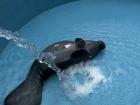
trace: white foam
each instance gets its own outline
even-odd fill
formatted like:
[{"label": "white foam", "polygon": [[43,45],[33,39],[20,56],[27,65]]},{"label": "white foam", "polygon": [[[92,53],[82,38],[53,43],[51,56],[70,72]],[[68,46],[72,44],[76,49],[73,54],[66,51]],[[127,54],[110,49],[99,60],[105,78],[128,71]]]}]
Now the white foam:
[{"label": "white foam", "polygon": [[[71,99],[75,99],[77,97],[84,97],[94,92],[97,87],[101,85],[101,84],[106,82],[107,80],[103,73],[99,67],[88,64],[84,64],[83,63],[79,64],[75,66],[71,67],[63,72],[63,82],[62,82],[67,96]],[[82,79],[82,83],[80,82],[78,78],[76,78],[77,73],[78,74],[80,75]]]},{"label": "white foam", "polygon": [[84,69],[87,69],[88,73],[89,71],[89,75],[88,79],[89,77],[92,78],[91,80],[86,82],[87,83],[81,84],[77,84],[76,88],[75,92],[76,90],[76,94],[83,95],[87,95],[93,91],[101,81],[105,79],[101,72],[99,68],[95,67],[89,67]]}]

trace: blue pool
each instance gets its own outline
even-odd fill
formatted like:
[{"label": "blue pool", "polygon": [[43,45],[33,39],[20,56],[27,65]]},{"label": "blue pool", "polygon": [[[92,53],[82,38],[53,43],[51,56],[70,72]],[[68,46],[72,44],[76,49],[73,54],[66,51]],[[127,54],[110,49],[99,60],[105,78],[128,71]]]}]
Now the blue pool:
[{"label": "blue pool", "polygon": [[[92,66],[98,67],[106,79],[106,83],[100,84],[89,94],[83,97],[76,97],[75,99],[71,99],[72,96],[66,95],[69,94],[66,89],[62,88],[61,83],[56,75],[50,78],[46,82],[44,87],[43,94],[42,105],[55,105],[57,102],[57,105],[140,105],[140,41],[140,1],[124,1],[126,2],[118,1],[105,1],[82,0],[78,1],[72,2],[58,6],[43,12],[36,16],[26,24],[20,23],[22,27],[17,28],[13,25],[15,29],[10,28],[12,25],[7,28],[13,30],[18,30],[22,37],[34,43],[41,48],[44,48],[49,45],[58,41],[63,40],[73,40],[77,37],[80,37],[84,39],[99,40],[103,40],[106,44],[106,49],[102,52],[91,62]],[[25,49],[23,49],[15,46],[13,42],[8,42],[8,43],[4,40],[0,40],[1,45],[5,46],[0,54],[0,104],[2,104],[5,97],[16,87],[24,80],[34,59],[33,54]]]}]

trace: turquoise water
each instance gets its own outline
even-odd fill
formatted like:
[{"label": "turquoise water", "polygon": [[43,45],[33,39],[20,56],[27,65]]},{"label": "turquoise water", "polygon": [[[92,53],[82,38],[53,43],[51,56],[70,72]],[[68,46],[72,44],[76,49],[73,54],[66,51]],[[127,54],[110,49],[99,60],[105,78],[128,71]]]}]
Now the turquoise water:
[{"label": "turquoise water", "polygon": [[[44,48],[48,45],[61,40],[68,39],[72,40],[77,37],[80,37],[84,39],[99,40],[103,40],[106,44],[106,49],[90,63],[94,67],[98,67],[100,71],[107,80],[107,82],[103,85],[97,84],[99,85],[92,90],[89,94],[83,97],[76,97],[75,99],[71,99],[73,94],[69,96],[67,92],[67,88],[62,88],[61,83],[58,79],[56,75],[50,78],[45,84],[43,94],[42,105],[53,105],[57,103],[59,105],[140,105],[140,64],[140,53],[140,14],[139,15],[140,8],[140,2],[110,2],[112,1],[104,2],[95,2],[86,0],[84,1],[79,1],[60,6],[45,12],[36,17],[31,21],[27,24],[19,31],[22,36],[32,42],[36,43],[40,48]],[[6,48],[4,52],[0,55],[0,67],[2,68],[0,71],[0,103],[2,103],[5,96],[20,83],[21,83],[26,76],[32,63],[34,58],[32,54],[28,51],[17,47],[11,42]],[[84,88],[85,94],[86,92]]]}]

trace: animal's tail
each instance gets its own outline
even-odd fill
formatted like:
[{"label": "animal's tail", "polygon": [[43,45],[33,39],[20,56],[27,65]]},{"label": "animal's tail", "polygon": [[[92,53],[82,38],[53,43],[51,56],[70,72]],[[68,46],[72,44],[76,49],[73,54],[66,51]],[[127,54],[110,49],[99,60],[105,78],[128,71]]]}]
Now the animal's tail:
[{"label": "animal's tail", "polygon": [[31,67],[31,68],[27,77],[20,85],[7,96],[4,102],[5,105],[40,105],[41,103],[42,94],[43,84],[44,80],[45,80],[53,74],[55,73],[55,71],[48,67],[46,64],[42,63],[41,63],[37,60],[35,60]]}]

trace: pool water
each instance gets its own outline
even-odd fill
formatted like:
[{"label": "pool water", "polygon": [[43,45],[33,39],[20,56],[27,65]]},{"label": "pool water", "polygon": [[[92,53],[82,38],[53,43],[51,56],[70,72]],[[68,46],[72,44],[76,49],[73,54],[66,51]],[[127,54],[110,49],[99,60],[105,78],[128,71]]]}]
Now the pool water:
[{"label": "pool water", "polygon": [[[50,44],[62,40],[74,40],[74,38],[79,37],[84,38],[82,39],[101,40],[106,43],[106,49],[95,58],[91,63],[93,67],[98,66],[103,75],[109,81],[104,85],[100,85],[96,88],[91,93],[84,97],[78,97],[71,100],[66,94],[66,90],[62,88],[61,83],[58,79],[56,75],[52,77],[46,82],[44,87],[43,94],[42,105],[53,105],[57,103],[59,105],[140,105],[140,64],[139,66],[140,60],[140,13],[139,15],[140,7],[140,2],[132,1],[126,2],[122,2],[108,1],[106,2],[102,1],[83,0],[79,1],[70,3],[54,8],[39,15],[32,20],[22,28],[19,31],[22,36],[32,42],[36,43],[38,47],[44,48]],[[33,55],[29,51],[16,47],[11,41],[0,56],[0,67],[2,68],[0,71],[0,104],[2,103],[6,95],[20,83],[24,80],[34,59]]]}]

